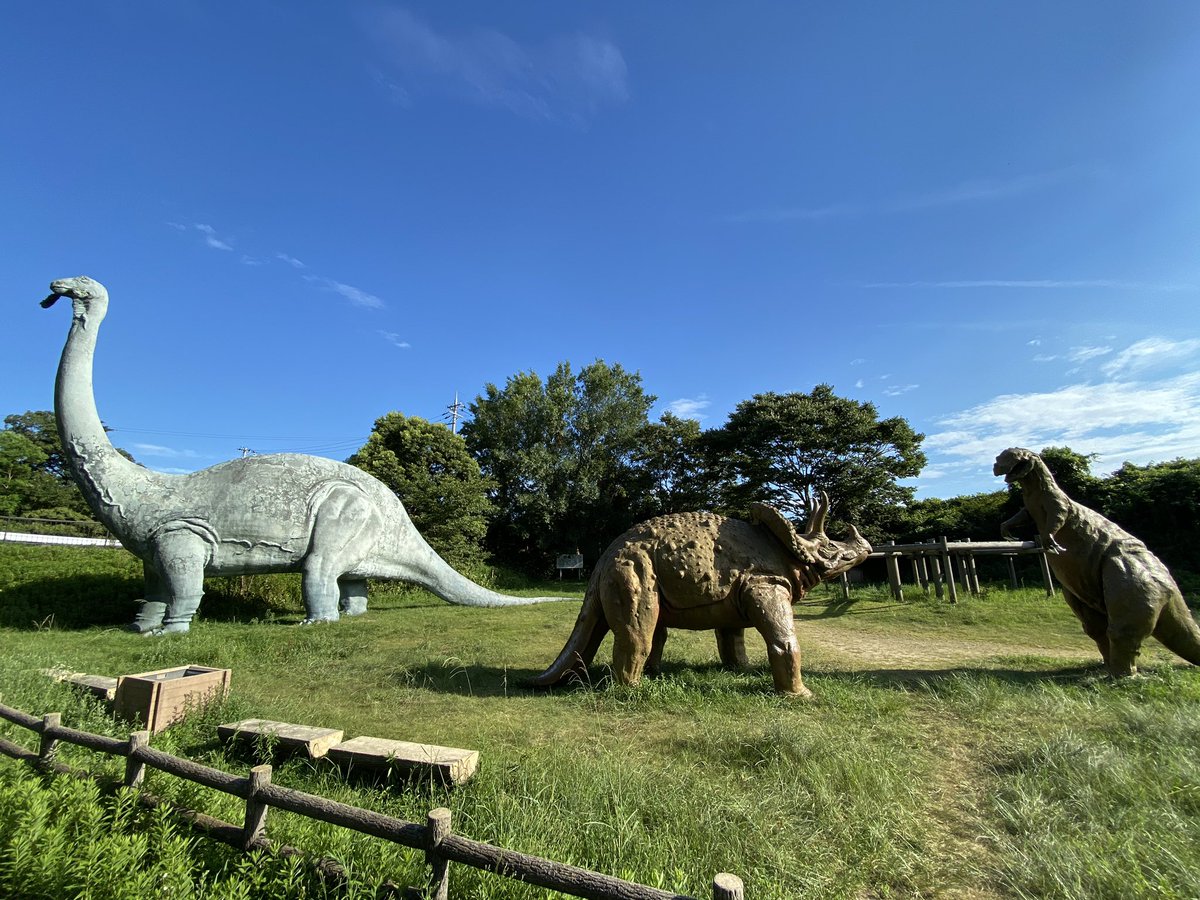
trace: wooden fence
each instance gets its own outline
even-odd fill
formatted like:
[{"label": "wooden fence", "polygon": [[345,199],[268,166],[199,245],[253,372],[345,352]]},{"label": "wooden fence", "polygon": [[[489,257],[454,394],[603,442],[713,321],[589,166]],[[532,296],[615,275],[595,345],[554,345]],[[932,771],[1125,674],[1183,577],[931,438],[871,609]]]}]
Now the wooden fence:
[{"label": "wooden fence", "polygon": [[[76,775],[86,774],[56,762],[55,755],[59,741],[126,759],[123,785],[140,790],[139,799],[144,806],[155,807],[165,802],[142,790],[147,767],[244,799],[246,813],[241,827],[181,807],[171,807],[185,822],[208,837],[245,850],[268,850],[284,856],[303,855],[299,849],[273,843],[265,837],[267,812],[273,807],[423,851],[431,873],[425,898],[447,900],[451,861],[512,879],[590,900],[692,900],[696,899],[465,838],[452,832],[450,809],[432,809],[425,824],[412,823],[271,783],[271,765],[254,766],[243,778],[150,748],[150,732],[136,731],[124,740],[62,726],[60,713],[46,713],[41,719],[0,703],[0,718],[40,735],[39,751],[30,751],[0,737],[0,754],[31,764],[42,771]],[[738,877],[724,872],[715,876],[712,889],[713,900],[744,900],[744,886]],[[316,860],[316,868],[326,875],[345,877],[341,865],[332,859]]]},{"label": "wooden fence", "polygon": [[885,560],[890,588],[895,599],[903,600],[902,577],[899,562],[901,558],[908,558],[912,565],[914,583],[927,593],[932,585],[938,598],[945,596],[952,604],[957,602],[957,581],[971,594],[978,595],[981,591],[978,573],[975,562],[977,556],[998,555],[1007,559],[1011,586],[1016,589],[1018,585],[1014,562],[1017,555],[1034,555],[1038,557],[1047,596],[1053,597],[1055,591],[1051,572],[1041,544],[1034,541],[1000,541],[990,542],[950,541],[943,536],[940,540],[909,544],[881,543],[869,556]]}]

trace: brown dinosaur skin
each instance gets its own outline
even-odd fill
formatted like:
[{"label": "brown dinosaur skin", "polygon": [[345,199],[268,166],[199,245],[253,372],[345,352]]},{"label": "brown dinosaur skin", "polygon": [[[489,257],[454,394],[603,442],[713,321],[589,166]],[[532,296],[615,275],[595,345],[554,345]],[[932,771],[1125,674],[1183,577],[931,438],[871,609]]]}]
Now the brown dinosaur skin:
[{"label": "brown dinosaur skin", "polygon": [[[657,672],[669,628],[716,631],[720,660],[728,666],[744,668],[747,664],[743,633],[748,626],[757,629],[765,639],[775,690],[783,694],[811,697],[802,680],[792,606],[814,586],[865,560],[871,548],[852,528],[852,540],[844,544],[828,540],[819,526],[805,535],[787,534],[786,520],[776,511],[762,505],[759,510],[773,519],[773,524],[755,524],[706,512],[681,513],[651,519],[630,529],[611,544],[595,566],[574,630],[556,661],[532,682],[536,686],[551,686],[584,675],[607,631],[613,631],[613,675],[619,683],[635,685],[644,671]],[[816,521],[823,522],[825,512],[820,510]]]},{"label": "brown dinosaur skin", "polygon": [[1001,525],[1001,535],[1012,540],[1011,528],[1032,523],[1039,531],[1051,570],[1061,585],[1066,600],[1087,633],[1096,643],[1111,675],[1118,678],[1136,674],[1136,659],[1143,641],[1152,635],[1173,652],[1189,662],[1200,665],[1200,631],[1167,567],[1140,541],[1098,513],[1068,498],[1037,453],[1019,447],[1004,450],[996,459],[993,473],[1021,486],[1026,507]]}]

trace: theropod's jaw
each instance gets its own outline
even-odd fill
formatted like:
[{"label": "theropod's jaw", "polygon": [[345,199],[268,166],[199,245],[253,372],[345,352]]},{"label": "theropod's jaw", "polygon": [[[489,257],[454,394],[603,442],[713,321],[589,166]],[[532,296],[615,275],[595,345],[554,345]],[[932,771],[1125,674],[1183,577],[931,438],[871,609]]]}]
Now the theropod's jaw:
[{"label": "theropod's jaw", "polygon": [[1010,448],[1001,452],[996,458],[992,472],[996,476],[1004,476],[1006,483],[1011,484],[1021,481],[1032,472],[1034,454],[1021,448]]}]

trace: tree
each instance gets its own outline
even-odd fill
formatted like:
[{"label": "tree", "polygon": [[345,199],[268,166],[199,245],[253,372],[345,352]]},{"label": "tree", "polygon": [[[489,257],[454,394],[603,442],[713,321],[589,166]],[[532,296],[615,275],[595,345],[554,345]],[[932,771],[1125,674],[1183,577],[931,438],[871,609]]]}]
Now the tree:
[{"label": "tree", "polygon": [[645,516],[712,508],[716,504],[718,485],[708,459],[708,440],[696,420],[680,418],[670,412],[665,412],[657,423],[647,423],[638,439],[638,447],[633,458],[641,477]]},{"label": "tree", "polygon": [[919,448],[924,436],[914,431],[903,417],[880,419],[873,404],[837,397],[829,384],[820,384],[810,393],[763,393],[739,404],[723,427],[711,438],[726,481],[726,506],[741,512],[753,499],[774,504],[800,519],[806,518],[819,490],[828,492],[838,516],[861,525],[883,520],[888,511],[912,501],[914,489],[897,484],[897,479],[918,476],[927,459]]},{"label": "tree", "polygon": [[472,417],[462,428],[463,437],[485,474],[497,484],[493,496],[498,511],[488,535],[488,547],[505,561],[535,573],[547,570],[557,554],[580,550],[593,561],[613,538],[632,524],[643,507],[642,490],[633,458],[654,397],[644,394],[640,375],[598,360],[574,373],[569,362],[562,362],[545,382],[533,371],[512,375],[502,389],[491,383],[469,406]]},{"label": "tree", "polygon": [[1105,500],[1104,514],[1142,540],[1174,570],[1179,569],[1200,575],[1200,459],[1177,459],[1170,462],[1139,466],[1127,463],[1103,481]]},{"label": "tree", "polygon": [[398,495],[421,534],[447,561],[456,566],[469,566],[483,562],[483,540],[493,507],[487,495],[492,483],[483,477],[478,464],[467,451],[465,443],[446,426],[396,412],[391,412],[377,419],[365,445],[346,461],[379,479]]}]

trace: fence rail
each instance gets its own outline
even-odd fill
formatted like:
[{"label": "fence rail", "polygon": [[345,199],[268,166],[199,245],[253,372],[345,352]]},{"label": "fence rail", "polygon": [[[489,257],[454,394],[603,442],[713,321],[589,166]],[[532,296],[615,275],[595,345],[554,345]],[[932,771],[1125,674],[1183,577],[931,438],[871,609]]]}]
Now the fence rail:
[{"label": "fence rail", "polygon": [[[589,900],[692,900],[696,899],[470,839],[452,832],[450,809],[432,809],[425,824],[413,823],[271,783],[272,766],[257,765],[244,778],[148,747],[149,731],[132,732],[127,741],[62,726],[60,713],[49,713],[40,718],[0,703],[0,718],[39,735],[39,750],[35,753],[0,738],[0,754],[24,761],[43,770],[76,773],[54,760],[59,742],[81,746],[97,752],[126,758],[125,786],[141,789],[147,767],[241,798],[247,804],[242,827],[174,806],[175,811],[205,834],[244,849],[273,847],[264,835],[268,808],[277,808],[423,851],[432,874],[425,896],[433,900],[447,900],[450,861]],[[744,900],[744,887],[738,876],[720,872],[712,881],[713,900]],[[317,868],[337,873],[342,867],[334,860],[318,860]],[[283,855],[295,855],[302,852],[287,846],[274,848]],[[152,806],[164,802],[142,792]]]}]

